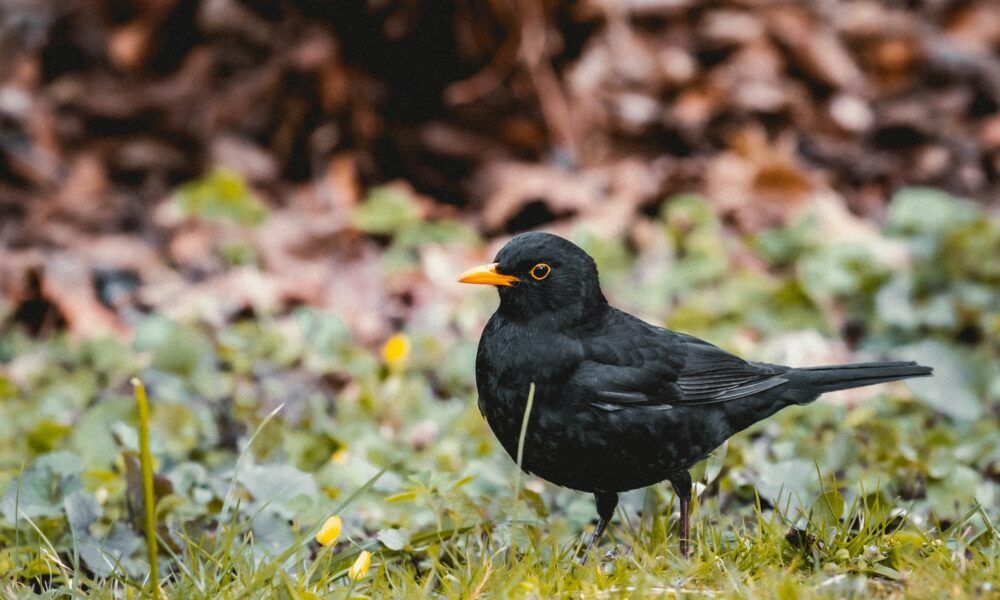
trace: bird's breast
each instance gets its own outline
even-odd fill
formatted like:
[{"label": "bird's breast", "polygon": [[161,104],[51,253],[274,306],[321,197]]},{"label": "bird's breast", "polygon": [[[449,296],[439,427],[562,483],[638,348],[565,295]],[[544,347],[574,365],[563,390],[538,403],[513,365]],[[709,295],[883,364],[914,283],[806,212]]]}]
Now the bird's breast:
[{"label": "bird's breast", "polygon": [[566,401],[562,396],[563,383],[569,376],[574,364],[574,348],[559,336],[543,333],[523,324],[507,321],[494,314],[481,338],[477,355],[476,376],[480,410],[495,433],[507,450],[515,449],[531,386],[535,384],[534,411],[542,412]]}]

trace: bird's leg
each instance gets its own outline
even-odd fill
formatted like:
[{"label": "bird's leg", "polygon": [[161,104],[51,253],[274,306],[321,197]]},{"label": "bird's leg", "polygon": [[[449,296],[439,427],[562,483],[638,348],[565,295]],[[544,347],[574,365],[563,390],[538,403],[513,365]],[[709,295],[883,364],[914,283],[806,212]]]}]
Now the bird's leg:
[{"label": "bird's leg", "polygon": [[599,541],[603,535],[613,515],[618,502],[618,497],[617,493],[595,493],[596,506],[599,518],[596,528],[588,543],[584,553],[580,561],[581,566],[586,564],[587,558],[591,550]]},{"label": "bird's leg", "polygon": [[669,477],[672,486],[680,501],[679,536],[680,553],[685,558],[690,558],[690,504],[692,492],[692,481],[689,473],[685,470],[676,472]]}]

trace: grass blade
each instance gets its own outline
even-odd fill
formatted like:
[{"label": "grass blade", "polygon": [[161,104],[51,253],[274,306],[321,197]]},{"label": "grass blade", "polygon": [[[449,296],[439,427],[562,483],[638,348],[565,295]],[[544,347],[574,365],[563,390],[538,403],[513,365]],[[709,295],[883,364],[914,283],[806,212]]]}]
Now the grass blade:
[{"label": "grass blade", "polygon": [[522,421],[519,436],[516,462],[518,469],[516,475],[514,499],[516,503],[520,495],[522,481],[523,463],[523,458],[524,446],[528,424],[533,405],[535,390],[535,384],[533,381],[530,385],[525,411]]},{"label": "grass blade", "polygon": [[149,406],[145,388],[142,381],[134,377],[131,381],[134,391],[138,409],[139,423],[139,447],[143,486],[146,548],[150,571],[150,579],[151,593],[153,597],[160,597],[158,562],[157,558],[158,550],[156,531],[155,502],[153,480],[153,469],[149,435]]}]

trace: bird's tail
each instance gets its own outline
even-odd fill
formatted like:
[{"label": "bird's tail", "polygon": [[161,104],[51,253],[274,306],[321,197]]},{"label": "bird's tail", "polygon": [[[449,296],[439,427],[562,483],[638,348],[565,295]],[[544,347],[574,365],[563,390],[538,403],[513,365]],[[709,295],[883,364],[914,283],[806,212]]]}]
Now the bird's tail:
[{"label": "bird's tail", "polygon": [[792,387],[808,395],[798,402],[802,403],[809,402],[823,393],[859,387],[916,377],[931,376],[933,369],[913,362],[898,361],[894,362],[874,362],[803,368],[797,368],[786,374]]}]

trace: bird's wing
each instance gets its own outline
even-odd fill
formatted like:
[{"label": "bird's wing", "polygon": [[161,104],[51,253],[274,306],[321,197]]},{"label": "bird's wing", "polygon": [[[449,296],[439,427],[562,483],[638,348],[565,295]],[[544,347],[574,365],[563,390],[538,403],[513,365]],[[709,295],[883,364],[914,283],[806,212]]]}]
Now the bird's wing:
[{"label": "bird's wing", "polygon": [[746,361],[715,346],[689,336],[680,336],[685,340],[683,344],[685,361],[676,383],[682,394],[682,404],[701,404],[721,402],[746,397],[776,387],[788,381],[783,375],[788,369],[782,367]]},{"label": "bird's wing", "polygon": [[601,410],[614,411],[625,409],[665,410],[674,406],[708,404],[729,401],[755,394],[785,383],[784,367],[748,362],[700,339],[651,326],[621,313],[623,317],[618,317],[611,332],[590,337],[582,360],[568,383],[593,406]]}]

